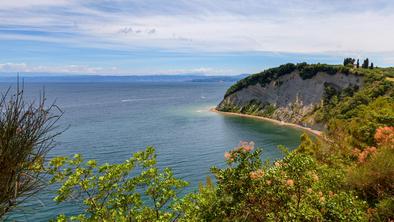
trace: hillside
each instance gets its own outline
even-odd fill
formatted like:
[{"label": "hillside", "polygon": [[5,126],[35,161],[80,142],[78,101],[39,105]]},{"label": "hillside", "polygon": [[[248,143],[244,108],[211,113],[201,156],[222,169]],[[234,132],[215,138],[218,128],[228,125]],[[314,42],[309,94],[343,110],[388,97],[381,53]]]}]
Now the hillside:
[{"label": "hillside", "polygon": [[293,64],[289,63],[250,76],[239,81],[229,88],[220,104],[216,108],[220,111],[241,113],[267,117],[281,121],[298,124],[320,130],[325,129],[328,118],[327,108],[332,106],[342,99],[351,97],[366,85],[375,84],[380,81],[389,82],[384,80],[390,79],[394,72],[392,68],[362,69],[339,65],[311,64],[302,63],[298,64]]}]

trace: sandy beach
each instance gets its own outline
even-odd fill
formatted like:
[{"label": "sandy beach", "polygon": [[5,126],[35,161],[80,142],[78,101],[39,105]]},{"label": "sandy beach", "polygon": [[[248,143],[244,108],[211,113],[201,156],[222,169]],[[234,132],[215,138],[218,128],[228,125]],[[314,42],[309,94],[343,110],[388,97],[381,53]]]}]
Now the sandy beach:
[{"label": "sandy beach", "polygon": [[236,113],[230,112],[224,112],[216,110],[216,108],[211,108],[210,111],[212,112],[219,113],[225,115],[239,116],[241,117],[258,119],[271,122],[282,126],[292,127],[300,129],[317,136],[321,138],[323,136],[322,134],[323,132],[322,131],[314,130],[310,128],[301,126],[296,124],[284,122],[269,118],[260,116],[256,116],[247,114]]}]

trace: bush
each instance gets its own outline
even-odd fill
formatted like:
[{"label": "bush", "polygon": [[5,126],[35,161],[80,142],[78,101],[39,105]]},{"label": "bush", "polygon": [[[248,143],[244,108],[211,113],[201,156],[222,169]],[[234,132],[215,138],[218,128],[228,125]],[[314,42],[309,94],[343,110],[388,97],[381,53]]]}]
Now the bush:
[{"label": "bush", "polygon": [[348,67],[342,66],[338,66],[323,64],[310,64],[301,69],[300,70],[300,75],[302,79],[309,79],[313,77],[319,72],[325,72],[331,75],[333,75],[337,73],[349,74],[351,71],[352,70]]},{"label": "bush", "polygon": [[[98,166],[95,160],[90,160],[85,163],[80,155],[75,155],[74,158],[62,157],[58,157],[51,160],[50,165],[49,172],[52,176],[51,183],[60,183],[61,186],[55,199],[56,202],[60,203],[69,200],[78,195],[85,206],[84,213],[77,215],[70,216],[68,219],[82,221],[170,221],[174,220],[179,216],[172,206],[176,201],[177,195],[180,190],[188,184],[185,181],[175,178],[171,170],[167,168],[161,171],[156,167],[156,155],[153,147],[148,147],[145,151],[137,152],[131,158],[120,164],[106,164]],[[58,221],[66,221],[68,217],[65,215],[58,215]]]},{"label": "bush", "polygon": [[254,144],[242,143],[239,147],[225,154],[227,161],[227,167],[223,169],[213,168],[212,171],[217,181],[217,187],[207,186],[202,188],[199,193],[191,194],[186,197],[183,203],[184,214],[180,221],[301,221],[366,221],[366,205],[350,192],[339,191],[340,185],[344,174],[338,174],[338,170],[333,171],[325,166],[318,165],[314,159],[309,155],[298,152],[287,153],[284,159],[276,162],[272,167],[267,161],[264,165],[260,159],[261,149],[252,150]]},{"label": "bush", "polygon": [[373,221],[382,221],[380,222],[390,221],[394,220],[394,197],[389,197],[391,198],[384,199],[380,201],[377,205],[375,210],[371,213],[373,213],[372,218]]},{"label": "bush", "polygon": [[23,96],[23,91],[18,87],[15,94],[11,95],[9,90],[1,96],[0,103],[0,217],[29,197],[41,189],[44,185],[42,172],[47,152],[55,146],[54,139],[61,132],[57,130],[56,123],[62,114],[56,105],[46,106],[45,96],[42,96],[37,103],[32,102],[30,103],[26,102]]},{"label": "bush", "polygon": [[348,179],[348,183],[354,188],[360,192],[370,203],[374,203],[386,198],[394,196],[394,127],[389,127],[381,127],[377,129],[374,137],[378,148],[372,147],[365,148],[362,152],[358,152],[354,153],[358,156],[359,163],[349,170]]}]

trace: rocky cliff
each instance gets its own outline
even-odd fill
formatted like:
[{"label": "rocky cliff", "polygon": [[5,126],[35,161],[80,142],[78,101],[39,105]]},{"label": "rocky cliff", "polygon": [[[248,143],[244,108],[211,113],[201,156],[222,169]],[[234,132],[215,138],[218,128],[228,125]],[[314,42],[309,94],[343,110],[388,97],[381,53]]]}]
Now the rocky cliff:
[{"label": "rocky cliff", "polygon": [[346,69],[340,69],[337,67],[327,69],[328,65],[320,65],[312,67],[311,73],[311,65],[297,65],[287,64],[283,66],[254,75],[240,81],[229,89],[224,98],[217,107],[219,111],[243,113],[263,116],[286,122],[294,123],[320,130],[324,128],[324,123],[318,121],[314,114],[334,97],[331,95],[339,95],[344,92],[352,92],[363,86],[363,77],[360,75],[352,74]]}]

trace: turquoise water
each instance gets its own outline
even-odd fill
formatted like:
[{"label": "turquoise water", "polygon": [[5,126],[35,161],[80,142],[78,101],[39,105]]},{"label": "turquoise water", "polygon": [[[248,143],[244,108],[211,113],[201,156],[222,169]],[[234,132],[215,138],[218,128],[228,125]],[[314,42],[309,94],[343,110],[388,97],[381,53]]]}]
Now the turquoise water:
[{"label": "turquoise water", "polygon": [[[224,166],[223,152],[236,146],[241,140],[254,141],[256,145],[264,149],[264,158],[280,158],[280,153],[276,147],[281,144],[294,149],[299,143],[300,130],[279,126],[265,121],[211,113],[209,109],[219,103],[230,83],[29,83],[25,83],[25,91],[29,97],[38,96],[44,85],[49,102],[55,99],[65,113],[59,124],[70,128],[58,138],[59,145],[50,152],[50,157],[80,153],[87,159],[95,158],[101,163],[106,162],[114,163],[121,162],[126,159],[134,152],[140,150],[149,145],[153,145],[157,149],[159,167],[171,167],[177,176],[191,182],[186,191],[196,190],[199,181],[204,181],[211,165]],[[48,187],[9,215],[7,220],[28,221],[46,221],[60,213],[72,214],[80,211],[81,207],[77,201],[57,206],[52,200],[55,195],[53,187]],[[0,83],[0,87],[3,92],[10,84]]]}]

